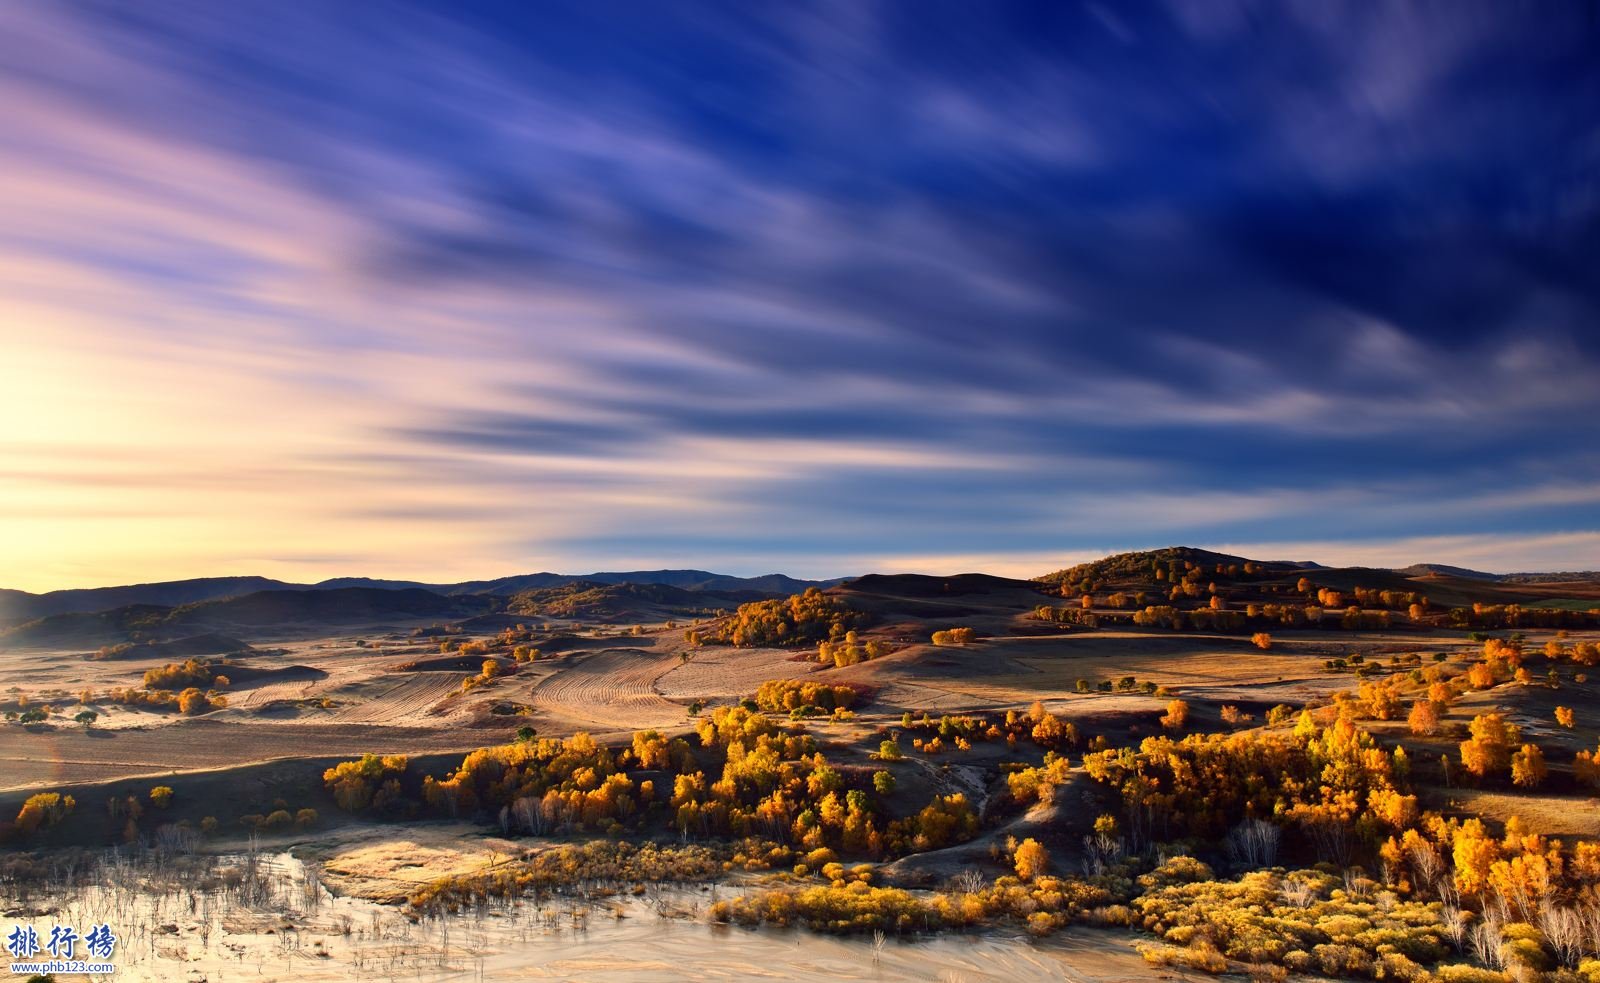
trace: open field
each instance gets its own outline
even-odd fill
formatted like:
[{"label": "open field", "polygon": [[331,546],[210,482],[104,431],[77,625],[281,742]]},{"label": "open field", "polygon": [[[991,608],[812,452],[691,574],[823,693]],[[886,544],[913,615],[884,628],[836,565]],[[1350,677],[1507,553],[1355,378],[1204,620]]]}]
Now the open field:
[{"label": "open field", "polygon": [[425,753],[469,750],[485,743],[486,734],[469,730],[304,723],[291,725],[245,724],[197,719],[144,729],[86,730],[75,727],[48,728],[0,727],[0,781],[5,789],[60,786],[138,776],[167,776],[189,772],[228,769],[265,761],[366,753]]},{"label": "open field", "polygon": [[[0,815],[23,815],[23,801],[40,790],[74,795],[78,808],[34,835],[33,846],[161,843],[205,828],[219,851],[258,836],[309,863],[319,884],[345,899],[422,906],[458,885],[505,884],[567,847],[638,837],[665,844],[723,843],[715,872],[765,906],[816,883],[844,905],[847,879],[955,898],[975,884],[996,892],[974,924],[1047,934],[1073,921],[1130,926],[1123,916],[1060,907],[1068,895],[1051,879],[1013,880],[1029,843],[1063,880],[1117,868],[1099,910],[1121,913],[1161,855],[1153,839],[1185,830],[1209,877],[1240,870],[1224,843],[1253,810],[1282,824],[1286,862],[1377,871],[1400,903],[1419,904],[1432,887],[1400,884],[1373,859],[1390,827],[1366,824],[1359,844],[1340,846],[1294,826],[1279,796],[1316,798],[1341,780],[1404,784],[1413,825],[1427,809],[1452,822],[1481,818],[1495,835],[1509,826],[1575,841],[1600,836],[1579,756],[1600,747],[1600,679],[1591,680],[1578,650],[1600,640],[1585,611],[1561,613],[1577,627],[1478,628],[1472,619],[1509,617],[1504,606],[1397,614],[1427,577],[1387,581],[1391,607],[1352,614],[1327,587],[1301,588],[1299,570],[1254,572],[1214,595],[1136,622],[1127,595],[1155,590],[1135,573],[1076,573],[1091,589],[981,577],[871,577],[821,593],[758,601],[717,617],[639,623],[640,595],[623,592],[624,624],[605,623],[606,589],[540,596],[546,607],[582,602],[584,617],[480,612],[457,623],[426,620],[224,628],[197,640],[143,641],[99,654],[72,648],[6,648],[0,664],[17,683],[6,695],[8,712],[35,716],[0,728]],[[1160,778],[1161,768],[1199,768],[1184,755],[1242,754],[1254,746],[1281,756],[1273,766],[1208,766],[1218,795],[1267,794],[1248,805]],[[1462,773],[1468,731],[1489,716],[1510,726],[1495,774]],[[1143,786],[1180,805],[1157,832],[1120,798]],[[1327,771],[1299,729],[1328,742],[1343,723],[1355,734],[1339,770]],[[1508,760],[1527,743],[1543,750],[1538,782],[1512,785]],[[149,700],[146,672],[218,703]],[[1148,752],[1148,785],[1117,785],[1111,774]],[[1413,730],[1406,715],[1442,688],[1432,730]],[[1286,597],[1299,606],[1329,602],[1338,616],[1282,615]],[[181,661],[172,653],[221,643],[236,649]],[[1363,573],[1318,573],[1355,595]],[[1449,581],[1449,592],[1489,597],[1497,587]],[[1276,768],[1310,769],[1279,789]],[[714,917],[738,922],[738,897]],[[1215,734],[1211,742],[1145,742]],[[174,791],[154,806],[157,785]]]},{"label": "open field", "polygon": [[677,665],[677,656],[632,648],[605,649],[576,657],[569,666],[538,683],[531,692],[534,707],[551,716],[558,727],[565,725],[578,729],[640,729],[671,726],[684,721],[684,707],[662,697],[655,689],[655,681]]},{"label": "open field", "polygon": [[[857,714],[873,727],[896,721],[904,710],[940,714],[1025,708],[1037,699],[1066,718],[1130,733],[1149,732],[1170,696],[1100,691],[1101,683],[1129,678],[1186,699],[1204,719],[1228,703],[1256,713],[1274,705],[1322,701],[1354,684],[1347,673],[1326,671],[1327,660],[1357,656],[1380,662],[1399,655],[1470,652],[1477,647],[1459,632],[1404,630],[1361,632],[1282,632],[1267,652],[1236,634],[1115,629],[1042,632],[1029,613],[1039,589],[1010,582],[968,593],[905,588],[888,578],[852,601],[879,614],[874,636],[890,640],[892,655],[844,668],[825,666],[792,647],[686,647],[679,629],[654,629],[641,636],[561,631],[559,620],[545,629],[555,643],[540,661],[518,665],[491,685],[463,693],[460,688],[480,659],[440,657],[436,641],[412,638],[416,625],[347,626],[332,634],[274,628],[218,669],[241,678],[221,692],[229,706],[194,720],[172,713],[93,702],[100,717],[87,732],[60,717],[49,725],[0,729],[0,754],[9,788],[238,765],[305,754],[463,750],[493,742],[526,723],[551,736],[586,731],[614,736],[645,728],[685,729],[689,703],[722,704],[748,696],[767,679],[800,677],[853,685],[873,695]],[[73,708],[77,691],[136,685],[143,671],[164,664],[161,656],[95,661],[82,651],[13,649],[0,653],[0,665],[33,700]],[[962,647],[928,645],[928,631],[957,622],[985,627],[978,640]],[[1549,733],[1554,696],[1521,720],[1529,734],[1560,740],[1578,735]]]},{"label": "open field", "polygon": [[764,681],[777,678],[799,677],[821,668],[816,662],[797,658],[794,650],[761,648],[742,649],[715,647],[691,652],[689,661],[681,662],[656,679],[654,685],[655,691],[670,699],[688,701],[697,699],[712,702],[731,702],[752,693]]}]

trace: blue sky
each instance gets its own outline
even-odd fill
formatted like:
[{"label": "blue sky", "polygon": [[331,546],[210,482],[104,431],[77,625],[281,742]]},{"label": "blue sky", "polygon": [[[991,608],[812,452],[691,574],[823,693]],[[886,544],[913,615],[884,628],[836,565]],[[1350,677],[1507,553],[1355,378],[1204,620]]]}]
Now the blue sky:
[{"label": "blue sky", "polygon": [[1266,3],[1192,3],[6,3],[0,27],[0,338],[10,354],[0,446],[0,584],[34,589],[241,572],[310,579],[355,573],[445,579],[532,570],[680,566],[824,576],[878,569],[1044,571],[1105,550],[1188,543],[1333,562],[1459,562],[1496,570],[1600,566],[1600,25],[1582,5]]}]

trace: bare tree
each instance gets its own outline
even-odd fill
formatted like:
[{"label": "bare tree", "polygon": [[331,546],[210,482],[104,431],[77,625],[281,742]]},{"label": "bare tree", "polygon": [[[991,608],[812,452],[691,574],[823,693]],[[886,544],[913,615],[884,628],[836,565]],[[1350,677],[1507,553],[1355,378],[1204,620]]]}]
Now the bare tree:
[{"label": "bare tree", "polygon": [[1227,845],[1230,858],[1236,863],[1251,869],[1275,866],[1281,835],[1281,828],[1275,824],[1258,819],[1246,819],[1228,834]]},{"label": "bare tree", "polygon": [[1584,941],[1585,952],[1589,957],[1600,958],[1600,903],[1588,903],[1579,910],[1582,926],[1581,936]]},{"label": "bare tree", "polygon": [[1540,903],[1537,923],[1547,942],[1561,964],[1569,968],[1576,968],[1581,960],[1584,952],[1584,919],[1576,909],[1555,906],[1547,895]]},{"label": "bare tree", "polygon": [[1094,876],[1103,873],[1108,866],[1120,859],[1124,852],[1124,841],[1120,838],[1115,838],[1105,833],[1087,834],[1083,837],[1084,850],[1083,869],[1087,875]]},{"label": "bare tree", "polygon": [[1475,926],[1469,935],[1469,939],[1474,956],[1485,966],[1498,970],[1504,969],[1505,963],[1501,949],[1502,938],[1499,920],[1487,918]]},{"label": "bare tree", "polygon": [[1308,908],[1316,898],[1316,893],[1311,885],[1302,879],[1295,878],[1285,880],[1279,890],[1285,904],[1297,908]]},{"label": "bare tree", "polygon": [[1438,851],[1429,843],[1419,840],[1413,844],[1409,858],[1415,877],[1415,883],[1420,887],[1434,883],[1442,869],[1443,862]]},{"label": "bare tree", "polygon": [[546,820],[540,799],[529,796],[523,796],[515,800],[512,806],[512,811],[522,828],[532,835],[543,835],[547,830]]},{"label": "bare tree", "polygon": [[1445,937],[1449,939],[1459,954],[1465,951],[1465,945],[1468,922],[1468,915],[1455,904],[1447,901],[1443,904],[1440,915],[1441,925]]}]

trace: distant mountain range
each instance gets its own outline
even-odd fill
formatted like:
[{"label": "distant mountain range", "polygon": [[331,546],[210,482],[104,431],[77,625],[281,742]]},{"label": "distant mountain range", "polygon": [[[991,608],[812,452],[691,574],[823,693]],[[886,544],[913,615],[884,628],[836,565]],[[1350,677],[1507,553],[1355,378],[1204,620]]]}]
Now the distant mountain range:
[{"label": "distant mountain range", "polygon": [[392,591],[425,591],[446,597],[477,595],[508,597],[530,590],[570,586],[578,583],[662,585],[688,591],[782,595],[797,593],[811,587],[828,587],[848,578],[821,581],[802,580],[779,574],[745,578],[699,570],[656,570],[565,575],[552,573],[535,573],[488,580],[443,584],[361,578],[335,578],[312,584],[301,584],[254,576],[206,578],[124,586],[62,590],[38,594],[0,588],[0,621],[15,623],[61,614],[89,614],[138,605],[171,607],[276,591],[346,591],[352,589]]}]

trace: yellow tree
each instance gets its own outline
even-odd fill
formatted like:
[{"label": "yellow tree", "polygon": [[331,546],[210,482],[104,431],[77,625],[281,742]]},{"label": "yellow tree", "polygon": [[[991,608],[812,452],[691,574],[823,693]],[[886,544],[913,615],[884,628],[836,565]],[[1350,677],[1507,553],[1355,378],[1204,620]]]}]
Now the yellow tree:
[{"label": "yellow tree", "polygon": [[1547,771],[1542,751],[1536,744],[1525,744],[1512,758],[1511,765],[1513,782],[1520,787],[1532,789],[1539,787],[1546,777]]},{"label": "yellow tree", "polygon": [[1467,819],[1453,835],[1452,851],[1457,889],[1464,895],[1476,895],[1483,889],[1487,882],[1491,868],[1500,857],[1500,845],[1487,831],[1479,819]]},{"label": "yellow tree", "polygon": [[1498,713],[1476,715],[1469,726],[1470,739],[1460,743],[1460,753],[1463,766],[1476,777],[1482,778],[1505,769],[1508,765],[1512,747],[1520,738],[1519,728],[1510,724]]},{"label": "yellow tree", "polygon": [[1472,666],[1467,675],[1468,680],[1473,689],[1482,690],[1494,687],[1498,675],[1495,664],[1489,661],[1483,661]]},{"label": "yellow tree", "polygon": [[1379,720],[1390,720],[1396,715],[1400,707],[1400,700],[1393,690],[1384,681],[1374,681],[1360,685],[1360,697],[1366,705],[1366,709],[1371,716]]},{"label": "yellow tree", "polygon": [[1574,777],[1581,786],[1596,788],[1600,788],[1600,749],[1594,752],[1586,751],[1579,751],[1574,760]]},{"label": "yellow tree", "polygon": [[1018,877],[1025,881],[1030,881],[1047,871],[1050,861],[1047,849],[1035,839],[1027,838],[1017,847],[1014,857],[1014,865]]},{"label": "yellow tree", "polygon": [[1416,736],[1431,736],[1437,733],[1440,721],[1438,704],[1431,700],[1418,700],[1414,704],[1408,717],[1408,723],[1411,733]]},{"label": "yellow tree", "polygon": [[1571,708],[1563,706],[1559,706],[1555,708],[1554,714],[1556,721],[1561,727],[1569,729],[1574,728],[1574,713]]},{"label": "yellow tree", "polygon": [[1174,699],[1167,705],[1167,713],[1160,718],[1160,723],[1163,728],[1174,732],[1182,730],[1186,724],[1189,708],[1186,701],[1179,699]]}]

